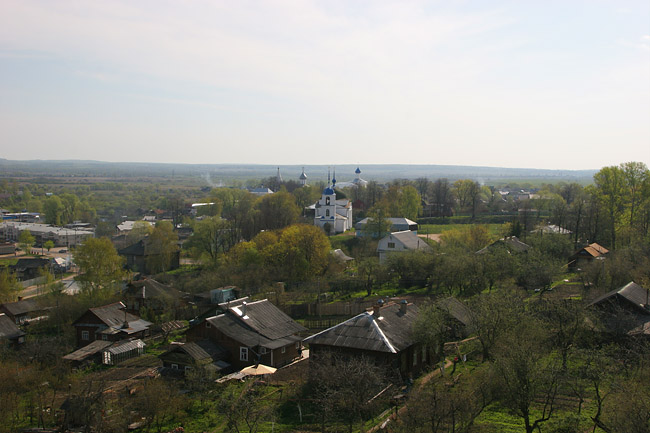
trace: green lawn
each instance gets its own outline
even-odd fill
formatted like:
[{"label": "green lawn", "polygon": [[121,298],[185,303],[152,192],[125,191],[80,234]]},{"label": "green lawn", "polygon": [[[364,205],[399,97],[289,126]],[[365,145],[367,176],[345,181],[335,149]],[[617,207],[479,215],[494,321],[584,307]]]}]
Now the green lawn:
[{"label": "green lawn", "polygon": [[[461,230],[469,228],[472,225],[468,224],[424,224],[419,226],[418,231],[419,234],[439,234],[450,230],[457,229],[461,229]],[[489,234],[497,236],[501,236],[504,228],[504,224],[485,224],[488,228]]]}]

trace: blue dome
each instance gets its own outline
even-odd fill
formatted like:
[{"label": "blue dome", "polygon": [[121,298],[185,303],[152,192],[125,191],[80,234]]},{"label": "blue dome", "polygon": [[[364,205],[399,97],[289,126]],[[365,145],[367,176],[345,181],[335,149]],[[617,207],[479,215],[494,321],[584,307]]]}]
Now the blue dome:
[{"label": "blue dome", "polygon": [[324,189],[323,192],[324,195],[334,195],[335,193],[333,189],[329,187],[328,187]]},{"label": "blue dome", "polygon": [[360,174],[361,172],[361,171],[358,166],[355,171],[356,174]]}]

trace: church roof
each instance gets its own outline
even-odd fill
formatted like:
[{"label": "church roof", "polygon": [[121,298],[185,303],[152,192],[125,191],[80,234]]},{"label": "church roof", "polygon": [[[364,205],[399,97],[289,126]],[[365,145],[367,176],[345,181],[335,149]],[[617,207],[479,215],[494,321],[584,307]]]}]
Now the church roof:
[{"label": "church roof", "polygon": [[355,171],[355,172],[357,175],[361,173],[361,171],[359,167],[357,167]]},{"label": "church roof", "polygon": [[300,180],[306,180],[307,178],[306,173],[305,175],[304,167],[302,171],[302,172],[299,177]]},{"label": "church roof", "polygon": [[328,186],[323,191],[323,195],[334,195],[335,193],[335,192],[332,188]]}]

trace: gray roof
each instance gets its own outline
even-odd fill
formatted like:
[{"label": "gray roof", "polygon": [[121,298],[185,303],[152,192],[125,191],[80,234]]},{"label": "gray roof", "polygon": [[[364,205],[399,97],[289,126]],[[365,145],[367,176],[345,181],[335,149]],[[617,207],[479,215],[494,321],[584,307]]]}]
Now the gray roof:
[{"label": "gray roof", "polygon": [[174,344],[172,348],[160,356],[163,357],[168,354],[176,352],[184,352],[196,361],[200,361],[208,359],[215,360],[224,360],[228,353],[226,349],[213,343],[209,340],[202,340],[195,342],[191,342],[183,344]]},{"label": "gray roof", "polygon": [[184,293],[171,286],[160,283],[158,281],[151,279],[145,279],[143,280],[135,281],[128,284],[124,293],[139,299],[162,298],[178,298],[183,297]]},{"label": "gray roof", "polygon": [[502,238],[496,241],[484,248],[476,252],[478,254],[484,254],[493,249],[498,247],[502,247],[506,249],[510,254],[523,252],[529,250],[530,246],[522,242],[515,236],[510,236],[508,237]]},{"label": "gray roof", "polygon": [[69,354],[64,356],[63,359],[71,361],[82,361],[96,354],[105,348],[113,344],[113,342],[109,341],[99,340],[95,340],[87,345]]},{"label": "gray roof", "polygon": [[4,313],[0,313],[0,340],[5,338],[10,339],[15,339],[25,335],[25,333],[19,329],[16,325],[13,320]]},{"label": "gray roof", "polygon": [[397,353],[414,344],[414,340],[411,334],[411,329],[418,315],[418,310],[415,305],[409,304],[406,309],[406,313],[401,312],[399,304],[389,304],[379,310],[379,317],[374,316],[371,311],[367,311],[335,326],[305,339],[305,343],[380,352]]},{"label": "gray roof", "polygon": [[346,255],[341,249],[335,249],[330,252],[335,258],[341,261],[345,262],[354,260],[354,258]]},{"label": "gray roof", "polygon": [[437,302],[438,306],[446,310],[452,317],[460,322],[465,326],[469,326],[472,322],[471,317],[471,312],[468,307],[453,297],[448,297]]},{"label": "gray roof", "polygon": [[590,303],[589,306],[600,304],[605,301],[622,301],[631,306],[640,312],[646,314],[650,314],[650,310],[643,306],[648,304],[650,300],[650,290],[647,289],[633,282],[630,282],[622,287],[609,292],[601,296]]},{"label": "gray roof", "polygon": [[390,240],[391,237],[397,240],[403,244],[407,249],[412,250],[422,250],[427,251],[432,249],[424,240],[419,238],[413,231],[406,230],[392,233],[387,236]]},{"label": "gray roof", "polygon": [[128,351],[144,348],[146,344],[140,339],[125,341],[116,342],[109,347],[102,351],[109,352],[116,355],[121,353],[130,352]]},{"label": "gray roof", "polygon": [[264,300],[247,303],[244,310],[243,303],[228,308],[224,314],[206,319],[210,324],[231,338],[252,347],[259,345],[271,349],[288,345],[293,342],[303,340],[294,334],[306,331],[306,329],[294,321],[269,301]]},{"label": "gray roof", "polygon": [[[417,223],[409,219],[399,217],[401,218],[386,218],[384,219],[390,221],[391,226],[410,226],[414,225],[417,226]],[[362,229],[368,222],[370,218],[366,217],[355,224],[355,229]]]},{"label": "gray roof", "polygon": [[36,311],[41,311],[46,309],[38,305],[37,299],[25,299],[19,301],[2,304],[2,305],[8,312],[14,316],[16,316]]},{"label": "gray roof", "polygon": [[[137,316],[125,311],[125,306],[121,301],[116,303],[94,308],[88,310],[104,323],[109,328],[100,332],[107,334],[112,334],[122,332],[129,334],[137,333],[146,329],[152,324],[142,319]],[[82,318],[76,320],[73,324],[78,323]],[[125,320],[127,326],[125,326]]]}]

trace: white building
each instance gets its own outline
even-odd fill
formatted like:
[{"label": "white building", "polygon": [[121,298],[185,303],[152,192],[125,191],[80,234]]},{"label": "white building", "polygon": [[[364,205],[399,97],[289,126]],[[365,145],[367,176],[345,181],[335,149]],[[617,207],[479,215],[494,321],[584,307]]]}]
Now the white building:
[{"label": "white building", "polygon": [[336,180],[334,175],[330,184],[328,174],[328,186],[324,189],[320,200],[315,205],[315,209],[314,224],[322,228],[327,232],[329,228],[329,233],[342,233],[352,228],[352,203],[346,199],[337,200],[335,189]]},{"label": "white building", "polygon": [[392,233],[379,240],[377,250],[379,257],[380,264],[384,262],[389,254],[400,253],[410,251],[430,251],[431,247],[422,239],[420,239],[414,231],[406,230]]},{"label": "white building", "polygon": [[17,242],[22,231],[29,230],[34,237],[36,246],[41,246],[50,239],[57,247],[64,246],[71,246],[80,245],[86,239],[94,236],[94,231],[85,229],[74,229],[64,228],[45,224],[14,222],[2,222],[0,225],[0,240]]}]

